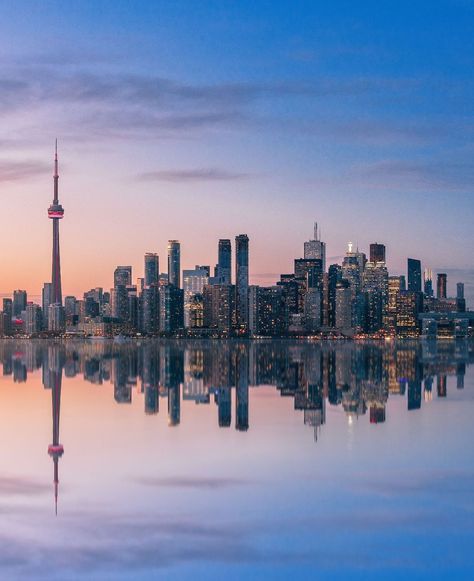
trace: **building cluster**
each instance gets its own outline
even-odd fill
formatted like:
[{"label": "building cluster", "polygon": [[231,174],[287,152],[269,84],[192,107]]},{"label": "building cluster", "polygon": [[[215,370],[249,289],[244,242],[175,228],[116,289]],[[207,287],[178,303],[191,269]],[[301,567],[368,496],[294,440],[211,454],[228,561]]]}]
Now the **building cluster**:
[{"label": "building cluster", "polygon": [[369,258],[350,243],[342,264],[326,265],[326,248],[315,223],[313,239],[304,243],[304,256],[294,260],[293,272],[282,274],[276,284],[269,286],[249,285],[249,237],[244,233],[235,237],[233,277],[231,239],[219,239],[217,264],[212,271],[210,265],[196,265],[194,269],[181,270],[181,244],[177,239],[168,242],[167,273],[160,272],[160,260],[156,253],[145,253],[143,276],[134,280],[131,265],[117,266],[111,291],[99,287],[89,290],[79,299],[73,296],[62,297],[59,235],[59,223],[65,213],[60,201],[57,145],[54,163],[54,196],[47,213],[53,227],[53,243],[51,281],[44,284],[41,305],[28,301],[26,291],[15,290],[12,298],[4,298],[0,321],[0,335],[81,334],[85,336],[140,335],[150,336],[257,337],[307,336],[316,337],[405,337],[453,338],[466,337],[474,328],[474,312],[466,311],[463,283],[458,283],[455,298],[448,298],[446,273],[437,273],[435,297],[432,270],[426,269],[422,275],[421,261],[409,257],[406,276],[390,276],[386,264],[386,249],[383,244],[371,243]]},{"label": "building cluster", "polygon": [[14,291],[12,299],[4,298],[0,332],[4,335],[21,334],[31,336],[43,333],[75,333],[90,336],[132,335],[163,336],[203,336],[220,337],[243,336],[396,337],[410,337],[451,338],[467,336],[474,325],[474,313],[466,310],[463,282],[456,285],[456,297],[448,297],[447,274],[438,272],[435,285],[431,269],[422,270],[420,261],[409,257],[406,276],[391,276],[386,265],[386,249],[383,244],[371,243],[368,257],[350,244],[341,264],[331,264],[326,269],[326,246],[319,238],[315,225],[314,238],[304,243],[304,256],[294,260],[294,272],[285,274],[272,286],[258,286],[249,284],[249,237],[243,234],[235,237],[233,277],[231,239],[219,239],[216,266],[211,270],[210,265],[196,265],[194,269],[181,270],[181,246],[178,240],[169,240],[167,258],[167,273],[160,272],[160,259],[156,253],[145,253],[143,277],[134,279],[131,265],[117,266],[113,276],[113,286],[109,291],[99,288],[88,290],[81,299],[67,295],[62,304],[54,295],[54,283],[44,283],[41,305],[29,302],[25,290]]},{"label": "building cluster", "polygon": [[406,397],[408,410],[420,409],[423,401],[447,397],[449,375],[457,388],[462,390],[467,367],[474,362],[472,342],[425,342],[415,341],[384,343],[373,342],[341,343],[324,342],[318,345],[280,341],[199,341],[184,341],[151,341],[120,343],[112,341],[72,341],[68,342],[10,341],[0,343],[0,359],[5,377],[9,375],[17,382],[26,382],[29,373],[41,369],[44,387],[51,390],[58,409],[52,416],[57,425],[53,431],[53,444],[59,447],[59,399],[62,377],[71,378],[81,375],[86,381],[99,385],[113,385],[113,399],[118,404],[131,404],[134,399],[141,399],[146,415],[165,413],[170,427],[181,423],[181,407],[187,403],[216,406],[216,423],[222,428],[233,426],[239,431],[246,431],[250,425],[250,390],[259,386],[274,386],[283,397],[292,399],[294,409],[301,412],[304,424],[314,428],[315,436],[326,420],[326,406],[341,406],[348,418],[367,416],[371,423],[386,422],[388,397],[396,395]]}]

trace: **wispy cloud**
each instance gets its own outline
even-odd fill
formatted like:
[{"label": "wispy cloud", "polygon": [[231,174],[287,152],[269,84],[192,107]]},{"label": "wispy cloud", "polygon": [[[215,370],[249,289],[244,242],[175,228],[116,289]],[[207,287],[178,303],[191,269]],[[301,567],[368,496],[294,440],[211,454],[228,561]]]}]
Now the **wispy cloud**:
[{"label": "wispy cloud", "polygon": [[244,173],[232,172],[227,170],[215,168],[195,168],[197,169],[165,170],[160,170],[142,173],[137,176],[140,181],[157,181],[177,183],[223,181],[239,181],[249,179],[252,175]]},{"label": "wispy cloud", "polygon": [[50,166],[44,163],[36,161],[18,161],[0,160],[0,183],[7,182],[11,182],[25,180],[44,174],[50,171]]},{"label": "wispy cloud", "polygon": [[250,484],[249,482],[243,479],[235,478],[213,477],[164,477],[162,478],[142,478],[137,481],[145,486],[156,487],[187,488],[213,490],[220,489]]}]

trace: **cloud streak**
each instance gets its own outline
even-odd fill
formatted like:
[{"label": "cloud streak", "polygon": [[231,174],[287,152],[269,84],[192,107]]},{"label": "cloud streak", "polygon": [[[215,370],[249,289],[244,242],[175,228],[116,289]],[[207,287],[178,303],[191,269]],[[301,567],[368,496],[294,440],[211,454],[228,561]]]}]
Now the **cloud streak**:
[{"label": "cloud streak", "polygon": [[214,168],[195,168],[197,169],[165,170],[161,170],[142,173],[137,176],[140,181],[149,182],[162,182],[181,183],[204,182],[239,181],[245,180],[250,178],[251,174],[232,172],[224,169]]},{"label": "cloud streak", "polygon": [[45,174],[51,170],[50,166],[42,162],[32,160],[30,161],[18,161],[0,160],[0,183],[14,182],[26,180]]}]

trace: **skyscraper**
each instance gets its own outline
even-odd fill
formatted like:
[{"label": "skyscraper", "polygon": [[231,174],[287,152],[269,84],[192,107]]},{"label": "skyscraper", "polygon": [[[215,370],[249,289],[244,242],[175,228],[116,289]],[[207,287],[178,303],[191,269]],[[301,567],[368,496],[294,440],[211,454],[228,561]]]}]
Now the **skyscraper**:
[{"label": "skyscraper", "polygon": [[314,239],[308,241],[304,243],[304,259],[320,259],[322,262],[322,271],[325,272],[326,270],[326,244],[320,240],[320,232],[318,236],[318,225],[316,221],[314,224]]},{"label": "skyscraper", "polygon": [[52,290],[51,303],[62,305],[61,271],[60,266],[59,224],[59,220],[63,218],[64,212],[63,207],[60,205],[58,197],[58,183],[59,179],[58,168],[57,141],[56,141],[54,167],[54,174],[53,178],[54,182],[54,194],[53,201],[48,210],[48,217],[53,220],[53,238],[52,261]]},{"label": "skyscraper", "polygon": [[447,274],[443,273],[438,273],[437,278],[437,298],[439,299],[443,299],[447,298]]},{"label": "skyscraper", "polygon": [[408,258],[407,264],[408,276],[408,286],[407,290],[411,292],[422,292],[421,275],[421,264],[420,260]]},{"label": "skyscraper", "polygon": [[458,282],[456,286],[457,290],[457,299],[459,299],[461,300],[465,298],[464,293],[464,283],[460,282]]},{"label": "skyscraper", "polygon": [[190,315],[192,302],[195,295],[203,293],[204,286],[208,284],[209,274],[209,269],[196,265],[195,270],[184,270],[183,273],[184,307],[184,323],[186,328],[190,326]]},{"label": "skyscraper", "polygon": [[424,273],[424,292],[425,296],[430,297],[434,296],[433,295],[432,271],[431,268],[425,268]]},{"label": "skyscraper", "polygon": [[132,284],[132,266],[117,266],[114,272],[114,287],[116,288],[120,286],[126,287]]},{"label": "skyscraper", "polygon": [[245,234],[237,235],[235,240],[236,246],[236,307],[237,325],[241,330],[246,331],[248,327],[249,307],[248,299],[249,277],[249,237]]},{"label": "skyscraper", "polygon": [[15,290],[13,293],[13,316],[17,317],[21,316],[21,313],[26,310],[27,302],[27,292],[24,290]]},{"label": "skyscraper", "polygon": [[228,239],[220,239],[218,246],[218,255],[217,276],[219,284],[231,284],[231,241]]},{"label": "skyscraper", "polygon": [[169,283],[177,288],[180,288],[180,242],[176,240],[168,240],[168,279]]},{"label": "skyscraper", "polygon": [[386,250],[385,245],[377,243],[372,243],[374,244],[370,244],[370,262],[376,263],[377,262],[386,262]]},{"label": "skyscraper", "polygon": [[[145,254],[144,261],[144,286],[158,285],[159,271],[159,258],[157,254],[149,252]],[[139,289],[140,292],[143,289]]]}]

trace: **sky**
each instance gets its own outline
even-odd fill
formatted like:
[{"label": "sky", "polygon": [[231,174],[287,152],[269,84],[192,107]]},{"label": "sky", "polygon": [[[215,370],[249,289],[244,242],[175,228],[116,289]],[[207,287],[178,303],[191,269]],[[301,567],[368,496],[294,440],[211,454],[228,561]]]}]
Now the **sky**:
[{"label": "sky", "polygon": [[328,264],[341,260],[349,240],[366,252],[371,241],[386,243],[389,270],[394,274],[405,273],[407,256],[421,259],[424,267],[448,273],[448,292],[454,295],[456,282],[465,280],[468,298],[474,303],[474,228],[474,146],[474,4],[471,0],[391,2],[247,1],[136,1],[0,2],[0,195],[3,206],[0,232],[0,293],[23,287],[35,295],[50,277],[51,225],[45,212],[52,199],[52,163],[55,137],[59,139],[60,199],[66,211],[61,226],[63,294],[78,294],[94,286],[112,287],[115,265],[132,264],[134,277],[142,276],[144,252],[158,252],[162,271],[166,271],[166,240],[179,239],[182,244],[182,269],[217,262],[217,239],[249,234],[251,283],[272,284],[282,272],[291,272],[293,259],[302,256],[304,241],[312,237],[313,221],[319,222],[327,246]]}]

